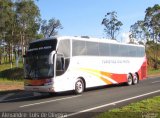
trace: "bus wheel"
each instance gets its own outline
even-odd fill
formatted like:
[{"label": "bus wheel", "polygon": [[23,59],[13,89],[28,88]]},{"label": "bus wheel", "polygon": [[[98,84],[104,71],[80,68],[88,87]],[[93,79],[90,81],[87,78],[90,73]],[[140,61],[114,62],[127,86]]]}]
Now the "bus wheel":
[{"label": "bus wheel", "polygon": [[83,93],[84,89],[84,83],[82,79],[78,78],[75,84],[75,92],[76,94],[80,94]]},{"label": "bus wheel", "polygon": [[132,85],[133,81],[133,78],[131,74],[128,74],[127,77],[127,84],[128,86]]},{"label": "bus wheel", "polygon": [[137,84],[139,80],[138,77],[139,76],[135,73],[133,77],[133,85]]}]

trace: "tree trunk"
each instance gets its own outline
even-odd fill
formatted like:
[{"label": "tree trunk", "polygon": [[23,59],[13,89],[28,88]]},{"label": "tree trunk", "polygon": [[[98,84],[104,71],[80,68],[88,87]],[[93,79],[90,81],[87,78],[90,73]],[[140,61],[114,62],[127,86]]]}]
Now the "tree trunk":
[{"label": "tree trunk", "polygon": [[9,43],[8,47],[9,45],[9,52],[8,50],[9,54],[9,62],[11,62],[11,44]]},{"label": "tree trunk", "polygon": [[2,55],[0,53],[0,66],[2,63]]},{"label": "tree trunk", "polygon": [[19,49],[20,51],[20,46],[18,46],[18,57],[20,56],[20,52]]},{"label": "tree trunk", "polygon": [[[23,57],[25,48],[24,45],[25,45],[24,42],[24,37],[25,39],[24,34],[25,33],[21,32],[21,50],[22,48],[21,52],[21,56]],[[22,61],[24,62],[24,59],[22,57]]]},{"label": "tree trunk", "polygon": [[0,48],[0,66],[2,64],[2,60],[3,50],[4,49]]}]

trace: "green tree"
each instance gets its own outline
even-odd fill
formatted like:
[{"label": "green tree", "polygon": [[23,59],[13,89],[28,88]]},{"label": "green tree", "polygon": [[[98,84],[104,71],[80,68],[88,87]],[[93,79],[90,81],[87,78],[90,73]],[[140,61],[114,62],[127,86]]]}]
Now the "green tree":
[{"label": "green tree", "polygon": [[[12,62],[12,58],[11,53],[12,55],[15,47],[15,46],[23,49],[21,54],[23,55],[25,51],[25,48],[29,41],[32,40],[37,37],[37,31],[39,30],[40,24],[40,12],[37,6],[35,5],[34,0],[0,0],[0,42],[5,41],[7,44],[6,48],[7,47],[5,51],[8,53],[9,57],[9,61]],[[6,53],[1,51],[0,52],[0,56],[1,57],[2,57],[2,53]],[[0,59],[1,62],[1,58]]]},{"label": "green tree", "polygon": [[37,34],[35,38],[36,39],[40,39],[44,38],[43,35],[44,34]]},{"label": "green tree", "polygon": [[155,69],[159,68],[158,67],[158,52],[159,48],[158,39],[160,35],[160,5],[157,4],[152,7],[149,7],[146,9],[144,23],[145,21],[145,26],[147,29],[148,30],[150,39],[148,43],[147,42],[148,48],[148,50],[151,46],[153,48],[151,49],[155,49],[153,50],[148,53],[151,57],[152,55],[153,67]]},{"label": "green tree", "polygon": [[22,55],[24,54],[26,45],[31,41],[29,40],[33,40],[36,35],[38,30],[39,30],[40,23],[39,21],[40,17],[40,13],[39,9],[35,4],[33,0],[21,0],[16,2],[17,9],[16,10],[17,16],[17,20],[19,27],[18,25],[19,30],[18,30],[19,32],[20,44],[22,48]]},{"label": "green tree", "polygon": [[122,22],[117,19],[117,14],[114,10],[113,12],[109,12],[106,14],[104,19],[103,19],[101,24],[105,26],[104,31],[106,33],[107,37],[112,38],[110,39],[116,40],[116,38],[119,33],[120,27],[123,25]]},{"label": "green tree", "polygon": [[[10,0],[0,0],[0,10],[1,8],[0,13],[0,40],[1,42],[5,40],[5,42],[9,43],[8,42],[12,39],[7,38],[12,36],[10,35],[12,34],[13,36],[13,32],[11,30],[12,23],[13,19],[11,18],[13,18],[13,14],[12,9],[14,5],[12,1]],[[11,54],[10,51],[11,53],[11,44],[9,47],[9,57],[10,57]],[[1,57],[4,52],[1,50],[0,55],[0,57]],[[1,60],[3,58],[1,58],[0,58],[0,62]],[[9,36],[9,32],[11,32],[10,34]],[[9,59],[11,60],[11,58],[10,58]]]},{"label": "green tree", "polygon": [[138,39],[142,39],[143,38],[144,40],[144,32],[143,28],[144,24],[144,21],[140,20],[142,21],[137,21],[135,24],[131,25],[130,30],[131,34],[130,37],[133,38]]},{"label": "green tree", "polygon": [[61,26],[60,20],[55,20],[57,19],[54,18],[50,19],[47,23],[47,20],[42,20],[41,31],[41,32],[43,35],[43,36],[47,38],[47,37],[54,36],[58,34],[58,30],[57,32],[58,29],[62,29],[62,24]]}]

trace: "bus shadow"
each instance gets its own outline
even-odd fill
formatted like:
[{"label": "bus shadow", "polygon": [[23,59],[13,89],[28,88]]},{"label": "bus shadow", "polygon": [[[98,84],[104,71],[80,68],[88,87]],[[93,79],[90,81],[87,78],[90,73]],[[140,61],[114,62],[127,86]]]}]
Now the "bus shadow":
[{"label": "bus shadow", "polygon": [[[0,102],[1,103],[12,103],[17,102],[32,101],[42,100],[54,98],[55,99],[57,98],[58,99],[62,97],[76,96],[74,95],[76,95],[74,91],[61,92],[55,93],[41,93],[33,92],[29,92],[22,90],[17,90],[15,91],[11,91],[3,92],[3,95],[7,94],[14,93],[14,94],[6,99],[5,99],[1,101]],[[97,87],[94,87],[86,89],[84,93],[82,93],[82,95],[86,93],[90,93],[92,90],[92,92],[104,90],[110,88],[114,88],[122,86],[127,86],[124,84],[120,84],[116,85],[109,85]]]},{"label": "bus shadow", "polygon": [[0,103],[12,103],[17,102],[32,101],[43,100],[52,98],[57,99],[55,98],[59,99],[60,97],[64,97],[64,96],[66,97],[73,96],[75,95],[73,91],[64,92],[56,93],[45,93],[31,92],[27,92],[22,90],[20,91],[15,91],[17,92],[13,91],[7,92],[8,93],[3,92],[3,95],[0,96],[1,97],[5,96],[7,94],[12,94],[12,95],[3,100],[0,101]]},{"label": "bus shadow", "polygon": [[92,92],[97,91],[106,90],[110,88],[124,87],[128,87],[126,85],[126,83],[121,83],[123,84],[114,84],[101,86],[89,88],[85,90],[85,92],[89,92],[94,91]]}]

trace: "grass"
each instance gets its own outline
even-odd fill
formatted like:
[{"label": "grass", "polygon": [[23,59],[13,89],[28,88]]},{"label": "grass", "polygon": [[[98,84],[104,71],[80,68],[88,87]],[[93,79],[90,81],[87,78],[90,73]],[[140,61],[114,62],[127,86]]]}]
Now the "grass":
[{"label": "grass", "polygon": [[23,80],[24,73],[22,68],[13,68],[11,69],[7,69],[3,71],[0,72],[0,76],[1,78],[5,78],[9,80]]},{"label": "grass", "polygon": [[95,118],[160,118],[160,96],[157,96],[152,98],[144,100],[143,100],[139,102],[135,103],[131,103],[130,105],[120,108],[115,108],[117,109],[110,110],[102,114],[101,114]]},{"label": "grass", "polygon": [[[16,68],[16,65],[15,62],[12,64],[12,66],[11,66],[11,63],[4,63],[0,65],[0,72],[8,69]],[[23,68],[23,65],[22,62],[19,63],[19,68]],[[11,67],[12,67],[12,68]]]},{"label": "grass", "polygon": [[2,80],[6,79],[11,80],[21,80],[23,77],[23,64],[22,63],[23,62],[19,63],[19,67],[16,67],[16,65],[14,62],[11,66],[11,63],[5,63],[0,65],[0,79],[4,79]]},{"label": "grass", "polygon": [[0,92],[4,91],[13,90],[22,89],[23,87],[24,82],[23,81],[23,65],[24,64],[20,63],[18,68],[17,68],[15,63],[14,62],[11,69],[11,64],[9,63],[4,63],[6,64],[1,64],[0,67]]},{"label": "grass", "polygon": [[3,83],[5,83],[9,85],[10,83],[10,85],[13,84],[17,83],[17,84],[25,82],[21,79],[19,80],[13,80],[6,78],[0,78],[0,85]]},{"label": "grass", "polygon": [[[140,101],[140,102],[130,104],[130,105],[122,107],[123,108],[118,108],[107,111],[104,113],[103,113],[96,117],[97,118],[160,118],[160,96],[159,96],[152,98]],[[148,68],[148,75],[153,75],[160,74],[160,69],[155,70],[150,68]]]},{"label": "grass", "polygon": [[160,74],[160,68],[156,70],[151,68],[147,68],[149,69],[147,71],[148,75],[159,74]]}]

